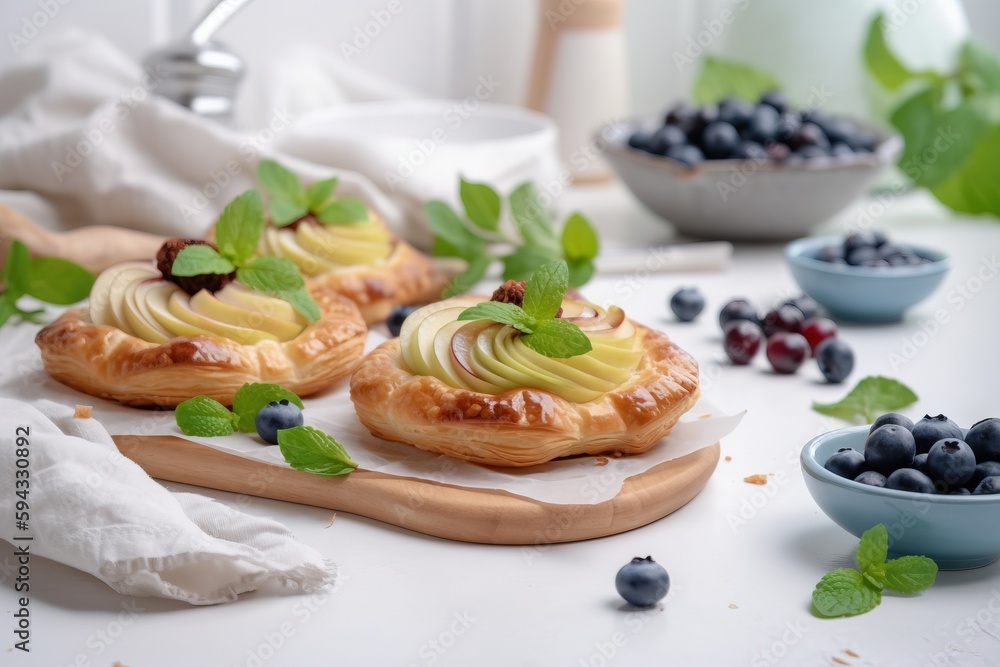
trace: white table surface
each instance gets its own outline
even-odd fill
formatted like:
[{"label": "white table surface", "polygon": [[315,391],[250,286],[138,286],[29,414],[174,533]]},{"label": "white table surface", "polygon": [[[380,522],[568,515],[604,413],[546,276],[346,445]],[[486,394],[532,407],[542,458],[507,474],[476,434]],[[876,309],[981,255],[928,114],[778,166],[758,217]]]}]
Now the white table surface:
[{"label": "white table surface", "polygon": [[[424,536],[357,516],[325,510],[175,484],[170,488],[204,493],[250,513],[273,517],[289,526],[301,540],[339,563],[341,575],[337,588],[307,597],[260,590],[230,604],[201,608],[165,600],[122,597],[92,577],[48,560],[33,558],[31,574],[32,653],[12,652],[14,593],[11,549],[0,543],[0,665],[126,665],[130,667],[319,665],[401,667],[431,665],[576,666],[629,665],[1000,665],[1000,564],[965,572],[942,572],[932,589],[913,597],[887,595],[878,609],[856,618],[822,620],[809,614],[811,589],[826,571],[852,562],[857,540],[827,519],[808,496],[796,457],[810,437],[841,425],[808,409],[812,401],[836,401],[860,378],[871,373],[894,376],[914,388],[921,400],[905,412],[915,417],[943,412],[963,426],[1000,412],[998,336],[1000,293],[995,264],[1000,247],[1000,224],[986,220],[954,219],[920,193],[896,201],[876,222],[899,240],[937,246],[954,257],[954,269],[933,297],[911,311],[903,323],[879,326],[841,326],[841,336],[853,346],[858,360],[855,372],[843,385],[826,385],[812,362],[790,377],[771,374],[762,355],[748,368],[726,364],[715,314],[728,298],[747,295],[763,308],[797,292],[776,245],[738,245],[730,269],[721,272],[600,277],[585,289],[591,300],[617,302],[635,319],[662,328],[701,362],[704,392],[725,411],[749,410],[741,427],[722,443],[723,460],[701,494],[675,514],[629,533],[580,543],[516,547],[465,544]],[[616,185],[571,192],[560,204],[580,207],[595,219],[609,243],[648,245],[671,235]],[[614,590],[614,576],[621,565],[636,556],[651,555],[669,570],[673,587],[665,602],[648,612],[628,608]],[[693,324],[674,323],[665,302],[679,285],[696,285],[707,295],[707,311]],[[920,328],[942,308],[950,321],[925,342]],[[774,475],[767,487],[743,483],[743,477],[759,472]],[[958,296],[958,286],[979,288],[970,299]],[[826,229],[858,217],[854,207]],[[908,341],[920,347],[909,360],[902,355]]]}]

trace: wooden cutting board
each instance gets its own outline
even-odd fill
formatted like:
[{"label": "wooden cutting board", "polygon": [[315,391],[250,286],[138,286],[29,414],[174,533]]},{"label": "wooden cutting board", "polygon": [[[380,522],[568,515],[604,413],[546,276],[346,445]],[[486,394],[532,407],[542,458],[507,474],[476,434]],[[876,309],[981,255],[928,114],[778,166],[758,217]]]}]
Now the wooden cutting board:
[{"label": "wooden cutting board", "polygon": [[[620,533],[658,520],[686,504],[703,489],[719,461],[719,443],[657,466],[644,473],[628,478],[616,498],[597,504],[551,504],[496,490],[468,488],[362,470],[340,477],[322,477],[229,454],[173,436],[115,436],[118,449],[154,478],[354,513],[422,533],[455,540],[489,544],[542,544],[576,541]],[[595,475],[601,470],[595,463]]]}]

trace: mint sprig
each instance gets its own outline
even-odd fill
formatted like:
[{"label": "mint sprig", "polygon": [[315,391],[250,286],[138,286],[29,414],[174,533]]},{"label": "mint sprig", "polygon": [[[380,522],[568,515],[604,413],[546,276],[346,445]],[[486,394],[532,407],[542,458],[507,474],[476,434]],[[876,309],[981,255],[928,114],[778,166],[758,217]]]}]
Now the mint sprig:
[{"label": "mint sprig", "polygon": [[325,476],[335,476],[349,473],[356,469],[358,464],[352,460],[344,448],[335,438],[310,426],[299,426],[278,431],[277,437],[281,453],[293,469]]},{"label": "mint sprig", "polygon": [[504,198],[488,184],[468,181],[460,177],[459,191],[463,212],[459,213],[444,201],[432,200],[425,203],[424,212],[433,233],[432,254],[441,257],[455,257],[466,261],[467,269],[455,278],[445,290],[444,297],[466,292],[482,279],[489,267],[496,261],[503,263],[503,279],[525,280],[539,267],[554,260],[565,260],[569,270],[569,284],[577,288],[586,283],[594,273],[593,261],[599,251],[599,241],[595,230],[583,215],[574,212],[564,223],[561,233],[557,234],[552,217],[541,203],[531,183],[522,183],[510,194],[507,211],[511,224],[505,225]]},{"label": "mint sprig", "polygon": [[779,84],[771,75],[748,65],[738,62],[708,55],[704,58],[694,83],[692,96],[697,104],[715,103],[726,97],[733,96],[756,102],[764,92],[779,88]]},{"label": "mint sprig", "polygon": [[236,427],[239,431],[249,433],[256,432],[255,420],[258,413],[264,406],[273,401],[287,400],[301,409],[304,408],[302,401],[295,393],[276,384],[266,383],[246,383],[234,394],[233,407],[233,413],[237,416]]},{"label": "mint sprig", "polygon": [[184,401],[175,408],[175,419],[183,434],[200,437],[214,437],[233,434],[239,418],[223,405],[217,401],[207,396],[200,395]]},{"label": "mint sprig", "polygon": [[4,290],[0,294],[0,327],[16,315],[20,320],[38,323],[45,310],[24,310],[16,304],[22,296],[30,296],[40,301],[56,305],[68,305],[79,302],[88,296],[95,279],[94,275],[83,267],[64,259],[52,257],[32,259],[26,245],[15,239],[10,245],[3,269]]},{"label": "mint sprig", "polygon": [[184,277],[208,274],[228,274],[236,271],[236,278],[252,289],[285,300],[310,321],[317,321],[322,315],[319,307],[305,289],[305,283],[297,266],[288,258],[268,256],[254,257],[264,229],[263,204],[260,194],[252,189],[238,196],[227,205],[221,214],[215,231],[217,250],[205,245],[192,245],[184,247],[177,255],[171,268],[173,275]]},{"label": "mint sprig", "polygon": [[938,568],[934,561],[924,556],[906,556],[886,561],[888,549],[888,534],[884,524],[878,524],[862,534],[856,558],[858,569],[840,568],[824,575],[816,586],[812,596],[813,612],[820,617],[835,617],[855,615],[868,612],[880,604],[884,589],[907,594],[913,594],[927,589],[935,580]]},{"label": "mint sprig", "polygon": [[881,376],[868,376],[860,381],[844,398],[837,402],[827,404],[813,403],[812,410],[850,422],[872,423],[879,415],[899,410],[912,404],[918,397],[910,388],[897,380]]},{"label": "mint sprig", "polygon": [[592,344],[584,332],[575,324],[555,317],[568,288],[569,272],[566,262],[561,259],[547,263],[536,270],[527,281],[521,306],[493,301],[481,303],[466,309],[459,315],[458,320],[474,320],[487,319],[512,326],[523,333],[521,339],[528,348],[551,358],[567,358],[584,354],[592,350]]},{"label": "mint sprig", "polygon": [[337,178],[322,180],[305,187],[296,174],[274,160],[264,159],[258,163],[257,178],[270,197],[269,212],[273,225],[280,227],[284,227],[311,213],[323,224],[349,224],[366,220],[369,214],[366,206],[359,200],[345,197],[333,198],[333,194],[339,182]]}]

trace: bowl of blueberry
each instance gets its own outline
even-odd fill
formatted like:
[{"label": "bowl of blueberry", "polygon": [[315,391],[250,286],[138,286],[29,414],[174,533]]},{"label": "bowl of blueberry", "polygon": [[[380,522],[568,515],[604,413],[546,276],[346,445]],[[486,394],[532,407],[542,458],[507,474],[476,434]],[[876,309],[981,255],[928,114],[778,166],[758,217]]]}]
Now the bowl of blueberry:
[{"label": "bowl of blueberry", "polygon": [[802,290],[824,307],[836,319],[875,323],[899,321],[906,310],[929,296],[940,284],[951,267],[951,261],[944,253],[933,249],[893,243],[882,232],[856,232],[843,239],[832,237],[808,237],[794,241],[786,247],[785,256],[793,276]]},{"label": "bowl of blueberry", "polygon": [[889,534],[891,556],[922,555],[932,558],[941,569],[966,569],[985,566],[1000,558],[1000,418],[986,418],[965,429],[943,415],[927,416],[915,423],[902,414],[890,413],[880,416],[872,425],[839,429],[814,438],[803,447],[800,459],[806,486],[819,507],[836,523],[856,537],[879,522],[885,525]]},{"label": "bowl of blueberry", "polygon": [[680,102],[664,115],[613,124],[610,135],[622,138],[609,142],[605,156],[620,178],[645,206],[689,236],[738,240],[785,240],[801,236],[860,196],[887,166],[895,161],[903,147],[900,137],[848,118],[830,115],[814,109],[792,110],[779,90],[765,93],[756,103],[734,97],[699,107]]}]

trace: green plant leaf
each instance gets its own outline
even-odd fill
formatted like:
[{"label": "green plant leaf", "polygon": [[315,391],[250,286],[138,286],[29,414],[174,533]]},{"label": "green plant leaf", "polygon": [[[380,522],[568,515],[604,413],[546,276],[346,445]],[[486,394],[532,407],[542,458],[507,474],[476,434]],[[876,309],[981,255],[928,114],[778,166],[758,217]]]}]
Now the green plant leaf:
[{"label": "green plant leaf", "polygon": [[317,216],[318,220],[325,224],[348,224],[362,222],[368,219],[369,213],[367,208],[364,203],[356,199],[350,198],[339,198],[326,206],[321,210]]},{"label": "green plant leaf", "polygon": [[565,261],[559,260],[545,264],[535,271],[526,283],[522,307],[525,312],[534,320],[542,320],[554,318],[561,305],[568,286],[568,269]]},{"label": "green plant leaf", "polygon": [[291,305],[311,322],[317,321],[322,317],[322,313],[318,305],[305,288],[301,288],[293,290],[283,290],[274,295],[287,302]]},{"label": "green plant leaf", "polygon": [[233,434],[237,419],[236,416],[220,403],[204,395],[200,395],[179,403],[175,411],[175,419],[182,432],[187,435],[202,437],[213,437]]},{"label": "green plant leaf", "polygon": [[465,270],[460,274],[451,280],[443,292],[443,299],[467,292],[475,286],[483,277],[490,264],[492,263],[492,258],[488,256],[480,256],[469,261]]},{"label": "green plant leaf", "polygon": [[856,421],[861,420],[870,424],[879,415],[904,408],[917,400],[917,395],[909,388],[897,380],[880,376],[868,376],[860,381],[844,398],[835,403],[825,404],[813,403],[812,407],[815,411],[847,421]]},{"label": "green plant leaf", "polygon": [[257,167],[257,178],[272,198],[280,199],[302,205],[308,205],[306,192],[296,174],[274,160],[261,159]]},{"label": "green plant leaf", "polygon": [[309,211],[306,205],[301,204],[282,199],[273,198],[269,203],[269,211],[272,223],[278,227],[284,227],[306,215]]},{"label": "green plant leaf", "polygon": [[425,203],[424,210],[428,223],[435,236],[435,243],[434,254],[438,256],[448,256],[469,259],[481,256],[485,247],[485,242],[473,233],[446,202],[438,200],[432,200]]},{"label": "green plant leaf", "polygon": [[236,266],[210,246],[198,244],[184,247],[178,253],[169,271],[174,275],[180,277],[187,277],[208,274],[219,274],[226,275],[236,270]]},{"label": "green plant leaf", "polygon": [[817,585],[812,595],[813,609],[816,614],[823,617],[834,617],[855,615],[867,612],[876,607],[881,601],[881,591],[866,582],[859,571],[851,568],[840,568],[826,574]]},{"label": "green plant leaf", "polygon": [[932,559],[922,556],[909,555],[888,561],[885,565],[885,583],[886,587],[898,592],[909,594],[920,592],[928,588],[934,583],[938,570],[938,566]]},{"label": "green plant leaf", "polygon": [[564,224],[561,236],[561,243],[564,255],[567,261],[582,260],[593,260],[599,252],[599,242],[597,234],[587,218],[578,213],[573,213]]},{"label": "green plant leaf", "polygon": [[460,181],[460,195],[467,217],[480,228],[491,231],[496,231],[499,227],[501,207],[500,195],[487,184],[468,182],[463,177]]},{"label": "green plant leaf", "polygon": [[325,476],[333,476],[347,474],[357,468],[357,463],[352,460],[342,445],[334,438],[310,426],[297,426],[290,429],[282,429],[276,433],[281,454],[293,469]]},{"label": "green plant leaf", "polygon": [[510,195],[511,214],[520,236],[527,245],[534,246],[541,252],[545,252],[552,256],[561,256],[561,248],[554,231],[551,217],[539,200],[534,187],[529,181],[517,187]]},{"label": "green plant leaf", "polygon": [[519,246],[514,252],[502,258],[504,269],[502,276],[504,280],[526,280],[540,267],[546,263],[559,258],[558,254],[529,245]]},{"label": "green plant leaf", "polygon": [[32,261],[29,250],[25,244],[18,240],[14,240],[10,245],[4,268],[3,276],[7,286],[5,293],[12,303],[22,296],[27,293]]},{"label": "green plant leaf", "polygon": [[338,178],[336,177],[315,182],[306,188],[306,195],[309,209],[315,214],[322,209],[334,192],[339,182]]},{"label": "green plant leaf", "polygon": [[237,417],[236,427],[239,431],[249,433],[256,432],[255,419],[260,409],[272,401],[287,400],[301,409],[304,408],[302,401],[295,393],[276,384],[264,383],[246,383],[235,393],[233,401],[233,411]]},{"label": "green plant leaf", "polygon": [[560,319],[547,319],[538,322],[530,335],[523,336],[522,340],[526,346],[542,355],[552,358],[568,358],[584,354],[592,350],[592,344],[584,332],[576,325],[566,320]]},{"label": "green plant leaf", "polygon": [[595,266],[592,260],[571,260],[567,262],[569,271],[569,285],[572,287],[579,287],[589,282],[595,271]]},{"label": "green plant leaf", "polygon": [[856,561],[862,572],[872,566],[879,566],[885,563],[888,550],[888,533],[884,525],[880,523],[865,531],[862,535],[856,556]]},{"label": "green plant leaf", "polygon": [[871,22],[865,42],[863,54],[868,71],[876,78],[883,87],[889,90],[896,90],[916,75],[900,62],[889,49],[885,40],[884,19],[880,13]]},{"label": "green plant leaf", "polygon": [[733,96],[756,102],[763,93],[780,87],[778,82],[769,74],[745,64],[712,56],[705,56],[694,84],[693,93],[694,101],[699,104],[715,103],[726,97]]},{"label": "green plant leaf", "polygon": [[965,159],[952,173],[931,187],[931,191],[943,204],[956,211],[974,214],[987,213],[1000,218],[1000,197],[997,193],[997,155],[1000,155],[1000,123],[994,125],[982,135],[975,146]]},{"label": "green plant leaf", "polygon": [[9,317],[19,312],[13,300],[8,293],[0,294],[0,328],[11,318]]},{"label": "green plant leaf", "polygon": [[94,275],[86,269],[70,261],[55,257],[46,257],[33,260],[30,264],[26,293],[35,298],[48,303],[59,305],[73,304],[87,298],[95,280]]},{"label": "green plant leaf", "polygon": [[536,322],[520,307],[513,304],[489,301],[464,309],[457,319],[461,321],[468,321],[485,319],[512,326],[525,334],[530,334],[535,330]]},{"label": "green plant leaf", "polygon": [[266,256],[255,258],[237,270],[237,278],[251,288],[287,301],[308,319],[313,322],[321,318],[321,311],[316,303],[304,288],[304,281],[296,265],[290,260],[283,257]]},{"label": "green plant leaf", "polygon": [[248,190],[229,202],[221,214],[215,231],[217,248],[221,254],[235,264],[239,264],[254,255],[264,227],[263,206],[260,194],[254,190]]}]

